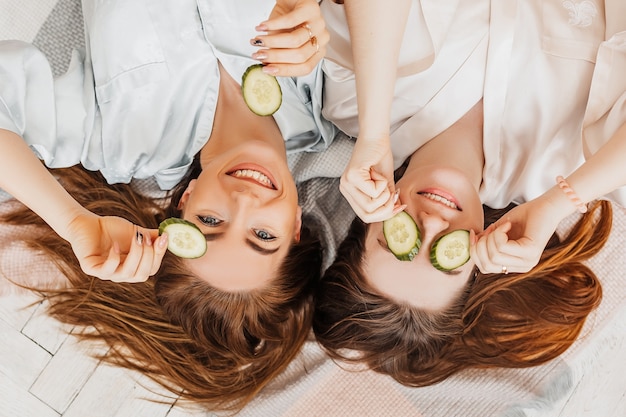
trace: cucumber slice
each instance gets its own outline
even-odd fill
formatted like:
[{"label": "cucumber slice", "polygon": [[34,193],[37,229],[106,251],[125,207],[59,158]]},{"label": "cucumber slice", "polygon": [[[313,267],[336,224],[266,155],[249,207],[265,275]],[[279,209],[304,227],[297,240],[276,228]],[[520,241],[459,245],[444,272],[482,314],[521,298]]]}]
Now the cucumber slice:
[{"label": "cucumber slice", "polygon": [[251,111],[260,116],[269,116],[276,112],[279,108],[282,102],[282,91],[276,77],[262,72],[263,64],[256,64],[247,68],[242,77],[242,92],[244,100]]},{"label": "cucumber slice", "polygon": [[419,231],[415,222],[411,216],[407,212],[402,211],[391,218],[383,222],[383,232],[389,249],[400,261],[411,261],[418,252],[421,245],[421,239]]},{"label": "cucumber slice", "polygon": [[195,224],[180,218],[169,218],[162,221],[159,226],[159,235],[168,232],[168,250],[180,257],[185,258],[198,258],[205,254],[207,247],[206,239],[202,232]]},{"label": "cucumber slice", "polygon": [[430,261],[434,267],[442,271],[448,271],[453,270],[465,264],[470,259],[470,252],[469,231],[465,230],[455,230],[441,237],[432,245],[430,255]]}]

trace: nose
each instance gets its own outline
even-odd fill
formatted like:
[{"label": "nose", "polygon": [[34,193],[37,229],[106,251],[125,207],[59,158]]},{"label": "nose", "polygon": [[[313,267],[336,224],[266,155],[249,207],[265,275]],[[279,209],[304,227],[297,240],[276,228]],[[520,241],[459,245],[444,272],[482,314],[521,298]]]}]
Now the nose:
[{"label": "nose", "polygon": [[237,199],[242,198],[254,198],[258,197],[254,191],[253,187],[248,187],[244,185],[236,187],[234,187],[231,191],[231,195],[232,197]]},{"label": "nose", "polygon": [[427,235],[434,236],[441,232],[445,230],[449,227],[449,222],[445,219],[435,213],[429,213],[425,211],[421,211],[418,213],[418,217],[422,225],[424,234]]},{"label": "nose", "polygon": [[244,184],[240,185],[232,188],[231,193],[230,191],[231,198],[239,204],[250,206],[256,206],[259,202],[260,196],[255,191],[254,187],[250,187]]}]

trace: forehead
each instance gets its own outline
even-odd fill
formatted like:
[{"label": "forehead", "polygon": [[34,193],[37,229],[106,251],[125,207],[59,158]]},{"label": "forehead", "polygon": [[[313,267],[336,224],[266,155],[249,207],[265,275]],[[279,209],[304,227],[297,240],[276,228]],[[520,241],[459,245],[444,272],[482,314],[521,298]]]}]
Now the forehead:
[{"label": "forehead", "polygon": [[218,242],[208,242],[207,253],[199,258],[185,260],[186,264],[194,274],[211,285],[223,291],[229,292],[252,291],[266,286],[277,277],[280,267],[286,256],[288,249],[288,245],[284,245],[275,253],[268,255],[260,254],[242,241],[240,245],[228,245]]}]

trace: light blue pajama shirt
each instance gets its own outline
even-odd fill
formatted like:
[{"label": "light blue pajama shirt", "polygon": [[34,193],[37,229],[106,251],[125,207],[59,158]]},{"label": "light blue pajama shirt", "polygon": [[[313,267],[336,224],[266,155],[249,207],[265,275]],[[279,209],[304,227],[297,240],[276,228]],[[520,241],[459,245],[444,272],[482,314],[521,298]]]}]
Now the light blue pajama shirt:
[{"label": "light blue pajama shirt", "polygon": [[[256,49],[248,41],[256,35],[255,26],[267,19],[275,2],[271,0],[131,0],[83,0],[86,37],[85,51],[75,51],[68,73],[55,79],[44,55],[32,45],[18,41],[0,41],[0,128],[19,133],[49,168],[66,167],[80,163],[87,169],[101,171],[109,183],[129,182],[133,178],[155,177],[162,190],[172,189],[185,174],[195,155],[207,141],[211,133],[218,95],[220,79],[218,63],[238,82],[246,68],[256,62],[249,57]],[[322,73],[319,66],[306,77],[279,77],[284,101],[274,117],[285,139],[288,152],[325,150],[335,136],[336,127],[321,117]]]}]

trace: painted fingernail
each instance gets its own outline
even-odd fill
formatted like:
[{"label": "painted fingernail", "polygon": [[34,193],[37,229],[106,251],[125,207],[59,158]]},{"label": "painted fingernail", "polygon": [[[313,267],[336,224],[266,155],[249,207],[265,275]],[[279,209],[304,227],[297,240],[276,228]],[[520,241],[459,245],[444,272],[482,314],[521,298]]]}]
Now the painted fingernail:
[{"label": "painted fingernail", "polygon": [[166,233],[164,233],[160,236],[158,244],[159,248],[163,249],[167,247],[168,243],[168,234]]},{"label": "painted fingernail", "polygon": [[262,39],[255,38],[250,40],[251,45],[256,46],[264,46],[264,43]]},{"label": "painted fingernail", "polygon": [[393,202],[394,204],[398,201],[399,197],[399,193],[400,191],[401,190],[397,189],[394,194],[393,198]]},{"label": "painted fingernail", "polygon": [[143,234],[138,231],[136,233],[136,240],[139,245],[142,245],[143,243],[143,238],[144,238]]},{"label": "painted fingernail", "polygon": [[267,59],[267,54],[266,54],[262,52],[257,52],[253,54],[252,53],[252,58],[258,60],[262,60]]},{"label": "painted fingernail", "polygon": [[407,206],[408,205],[405,204],[398,206],[394,208],[392,213],[395,215],[403,211]]},{"label": "painted fingernail", "polygon": [[275,75],[278,73],[278,69],[274,67],[272,67],[264,66],[262,69],[263,72],[271,75]]},{"label": "painted fingernail", "polygon": [[255,30],[260,31],[268,31],[268,27],[264,24],[262,23],[255,27]]}]

